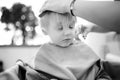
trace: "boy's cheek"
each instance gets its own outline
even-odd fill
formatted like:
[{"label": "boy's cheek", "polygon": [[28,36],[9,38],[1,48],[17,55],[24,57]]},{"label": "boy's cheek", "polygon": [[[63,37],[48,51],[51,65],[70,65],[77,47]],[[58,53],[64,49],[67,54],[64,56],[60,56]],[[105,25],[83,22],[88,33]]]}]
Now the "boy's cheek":
[{"label": "boy's cheek", "polygon": [[79,30],[76,30],[73,32],[74,36],[75,36],[79,34],[78,31]]}]

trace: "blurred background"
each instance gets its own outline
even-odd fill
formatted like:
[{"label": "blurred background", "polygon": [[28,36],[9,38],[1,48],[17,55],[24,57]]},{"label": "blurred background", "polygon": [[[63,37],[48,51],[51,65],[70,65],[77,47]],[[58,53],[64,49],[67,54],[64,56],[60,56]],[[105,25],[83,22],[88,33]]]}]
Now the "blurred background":
[{"label": "blurred background", "polygon": [[[31,59],[32,60],[36,54],[41,44],[42,44],[48,41],[50,39],[42,33],[39,21],[39,17],[38,17],[40,9],[45,0],[0,0],[0,70],[2,71],[11,67],[15,64],[18,59],[22,59],[24,61],[32,63]],[[101,28],[99,29],[100,26],[97,25],[85,20],[81,18],[77,18],[78,20],[76,25],[79,29],[78,34],[78,39],[84,42],[90,46],[97,55],[102,59],[106,59],[106,54],[111,53],[115,54],[118,56],[120,56],[120,35],[115,32],[113,31],[109,31],[106,29]],[[93,30],[93,26],[97,27],[100,31],[99,33],[99,31],[95,29],[97,31],[91,31]],[[109,0],[112,1],[114,0]],[[117,34],[117,36],[115,35]]]},{"label": "blurred background", "polygon": [[[45,0],[36,0],[34,3],[34,0],[26,1],[28,0],[1,0],[0,3],[1,14],[0,29],[0,34],[1,38],[0,41],[0,45],[37,45],[42,43],[46,40],[45,39],[40,41],[41,40],[39,39],[37,39],[43,37],[42,32],[41,34],[39,23],[38,16],[40,8],[42,5],[44,1]],[[38,41],[36,40],[40,40]]]},{"label": "blurred background", "polygon": [[11,0],[0,0],[0,70],[2,71],[11,67],[16,64],[17,59],[23,59],[25,61],[29,61],[30,59],[34,57],[35,53],[37,53],[37,49],[38,49],[40,45],[49,40],[48,39],[48,38],[42,34],[40,27],[39,20],[38,16],[39,14],[40,9],[45,0]]}]

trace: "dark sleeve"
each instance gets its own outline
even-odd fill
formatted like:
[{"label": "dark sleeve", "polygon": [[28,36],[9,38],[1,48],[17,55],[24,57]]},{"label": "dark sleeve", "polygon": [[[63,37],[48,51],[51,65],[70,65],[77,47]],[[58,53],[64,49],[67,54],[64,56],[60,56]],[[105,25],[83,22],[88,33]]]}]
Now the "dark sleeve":
[{"label": "dark sleeve", "polygon": [[118,62],[108,61],[104,61],[103,64],[103,66],[106,72],[110,75],[113,80],[120,80],[120,75],[119,77],[120,73],[120,63]]},{"label": "dark sleeve", "polygon": [[95,78],[95,80],[112,80],[112,78],[107,74],[109,73],[105,72],[103,65],[103,62],[100,60],[98,60],[95,64],[98,68]]}]

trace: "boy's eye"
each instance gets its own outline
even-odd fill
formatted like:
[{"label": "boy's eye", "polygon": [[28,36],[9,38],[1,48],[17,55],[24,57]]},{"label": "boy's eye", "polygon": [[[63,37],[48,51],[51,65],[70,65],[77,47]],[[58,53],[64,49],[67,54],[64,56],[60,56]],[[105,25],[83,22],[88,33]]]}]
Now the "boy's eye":
[{"label": "boy's eye", "polygon": [[57,29],[59,30],[63,30],[63,27],[61,26]]},{"label": "boy's eye", "polygon": [[69,26],[70,30],[71,29],[75,28],[73,26]]}]

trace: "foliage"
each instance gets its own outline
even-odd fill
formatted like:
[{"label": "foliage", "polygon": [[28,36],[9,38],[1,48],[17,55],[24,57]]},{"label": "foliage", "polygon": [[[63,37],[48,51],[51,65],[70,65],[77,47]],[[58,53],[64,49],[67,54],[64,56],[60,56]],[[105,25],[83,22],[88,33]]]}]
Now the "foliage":
[{"label": "foliage", "polygon": [[[37,19],[33,11],[32,10],[31,6],[27,6],[24,4],[20,3],[17,3],[13,4],[13,6],[9,9],[5,8],[7,7],[2,7],[1,10],[2,11],[1,22],[8,24],[7,25],[10,23],[12,23],[14,26],[15,30],[16,30],[20,29],[22,32],[23,40],[24,45],[25,43],[25,41],[28,34],[31,33],[32,34],[30,38],[34,38],[35,34],[36,35],[35,31],[35,27],[39,24],[37,24]],[[31,31],[27,31],[26,28],[27,27],[29,26],[32,30]],[[7,26],[6,25],[7,29],[8,31],[9,29],[9,27]]]}]

